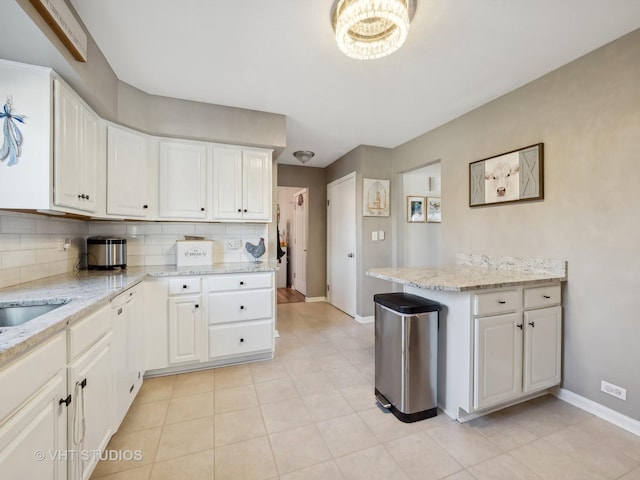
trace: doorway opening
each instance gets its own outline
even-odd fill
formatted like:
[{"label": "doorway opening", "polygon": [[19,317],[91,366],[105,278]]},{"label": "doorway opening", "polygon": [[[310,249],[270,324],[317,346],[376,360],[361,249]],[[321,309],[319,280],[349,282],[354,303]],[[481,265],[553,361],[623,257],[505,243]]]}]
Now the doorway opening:
[{"label": "doorway opening", "polygon": [[301,187],[279,187],[277,189],[277,222],[278,238],[282,255],[278,260],[279,268],[276,275],[277,285],[277,303],[285,303],[304,302],[306,297],[307,234],[308,228],[308,189]]},{"label": "doorway opening", "polygon": [[[439,264],[441,248],[441,232],[439,219],[428,218],[425,211],[424,221],[418,222],[409,222],[403,217],[399,223],[399,230],[402,234],[398,250],[398,266],[407,267],[433,266]],[[440,206],[441,188],[441,161],[434,162],[401,174],[402,198],[413,197],[423,198],[426,206],[429,202],[436,202]]]}]

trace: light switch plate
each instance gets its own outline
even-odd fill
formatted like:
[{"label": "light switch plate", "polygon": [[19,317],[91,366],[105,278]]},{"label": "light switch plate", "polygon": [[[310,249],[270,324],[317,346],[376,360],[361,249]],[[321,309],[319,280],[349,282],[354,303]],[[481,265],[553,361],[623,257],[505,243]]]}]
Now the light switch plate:
[{"label": "light switch plate", "polygon": [[242,240],[238,239],[234,239],[232,240],[228,240],[227,243],[227,248],[230,249],[236,250],[242,248]]},{"label": "light switch plate", "polygon": [[381,231],[378,232],[378,239],[380,240],[384,240],[385,238],[385,232],[381,230]]},{"label": "light switch plate", "polygon": [[371,237],[372,237],[372,241],[378,241],[378,233],[377,231],[373,231]]}]

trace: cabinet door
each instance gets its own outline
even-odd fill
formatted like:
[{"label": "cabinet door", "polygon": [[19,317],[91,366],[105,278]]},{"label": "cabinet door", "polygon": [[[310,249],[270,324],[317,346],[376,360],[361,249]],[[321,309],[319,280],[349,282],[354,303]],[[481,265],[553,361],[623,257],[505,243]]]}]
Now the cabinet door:
[{"label": "cabinet door", "polygon": [[149,210],[146,185],[148,145],[146,136],[142,134],[109,125],[107,131],[107,214],[131,217],[146,217]]},{"label": "cabinet door", "polygon": [[560,305],[536,310],[524,311],[525,331],[524,372],[524,392],[531,392],[559,384],[561,379],[561,319],[562,313]]},{"label": "cabinet door", "polygon": [[82,193],[79,187],[79,176],[81,149],[81,104],[66,86],[55,80],[54,85],[54,201],[56,205],[74,208],[79,206]]},{"label": "cabinet door", "polygon": [[52,379],[30,400],[0,428],[0,470],[2,478],[19,480],[44,479],[63,480],[67,478],[67,463],[65,454],[67,449],[67,407],[59,402],[67,397],[66,370],[62,370]]},{"label": "cabinet door", "polygon": [[201,297],[199,296],[187,296],[172,298],[168,300],[169,316],[169,364],[189,362],[199,362],[202,358],[202,347],[204,334],[200,304],[201,304]]},{"label": "cabinet door", "polygon": [[81,194],[86,197],[81,199],[78,208],[86,211],[95,212],[97,204],[98,182],[98,161],[100,140],[99,136],[100,122],[98,117],[86,108],[82,107],[81,124],[81,155],[79,160],[81,164],[81,177],[80,186]]},{"label": "cabinet door", "polygon": [[161,141],[160,146],[160,180],[159,184],[160,216],[167,218],[183,218],[204,219],[207,215],[206,208],[207,148],[204,144]]},{"label": "cabinet door", "polygon": [[[92,347],[83,355],[68,366],[68,390],[71,394],[73,399],[68,416],[68,444],[70,449],[76,451],[104,451],[113,433],[112,409],[113,405],[113,394],[111,344],[111,333]],[[76,480],[89,478],[97,463],[98,457],[92,455],[84,461],[78,456],[68,458],[69,474],[69,479]],[[83,425],[85,430],[82,436]]]},{"label": "cabinet door", "polygon": [[213,220],[239,220],[243,218],[242,178],[243,178],[242,167],[242,152],[238,149],[215,147],[213,153]]},{"label": "cabinet door", "polygon": [[522,392],[522,344],[523,340],[522,317],[521,313],[514,313],[475,319],[474,348],[474,408],[479,409],[503,402],[515,397]]},{"label": "cabinet door", "polygon": [[97,191],[98,139],[99,118],[86,107],[72,91],[57,80],[54,80],[54,113],[55,117],[54,132],[54,203],[58,205],[92,212],[96,210]]},{"label": "cabinet door", "polygon": [[271,154],[267,152],[246,150],[242,153],[243,161],[243,220],[251,220],[270,221],[272,208],[271,201],[272,180],[271,175]]}]

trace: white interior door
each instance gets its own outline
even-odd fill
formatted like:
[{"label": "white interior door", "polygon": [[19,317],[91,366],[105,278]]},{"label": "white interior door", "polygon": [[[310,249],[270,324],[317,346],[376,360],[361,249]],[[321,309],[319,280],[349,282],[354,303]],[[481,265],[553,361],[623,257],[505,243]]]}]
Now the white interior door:
[{"label": "white interior door", "polygon": [[327,185],[328,208],[328,269],[327,276],[329,285],[327,294],[329,303],[351,316],[355,316],[356,310],[356,190],[355,172]]},{"label": "white interior door", "polygon": [[294,193],[294,213],[293,258],[293,288],[306,296],[307,290],[306,272],[307,258],[307,230],[308,208],[308,195],[307,188]]}]

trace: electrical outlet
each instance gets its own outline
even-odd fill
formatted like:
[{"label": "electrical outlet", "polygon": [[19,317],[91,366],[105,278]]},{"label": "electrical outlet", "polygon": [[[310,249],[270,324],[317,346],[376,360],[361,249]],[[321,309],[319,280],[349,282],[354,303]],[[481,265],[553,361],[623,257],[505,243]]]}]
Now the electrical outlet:
[{"label": "electrical outlet", "polygon": [[608,394],[620,399],[626,402],[626,389],[610,383],[603,380],[601,380],[601,391]]},{"label": "electrical outlet", "polygon": [[242,240],[238,239],[234,239],[232,240],[228,240],[227,243],[227,248],[235,250],[238,249],[242,248]]},{"label": "electrical outlet", "polygon": [[378,241],[378,233],[377,231],[373,231],[372,234],[372,241]]},{"label": "electrical outlet", "polygon": [[378,233],[378,237],[381,241],[385,239],[385,232],[382,230],[381,229]]}]

